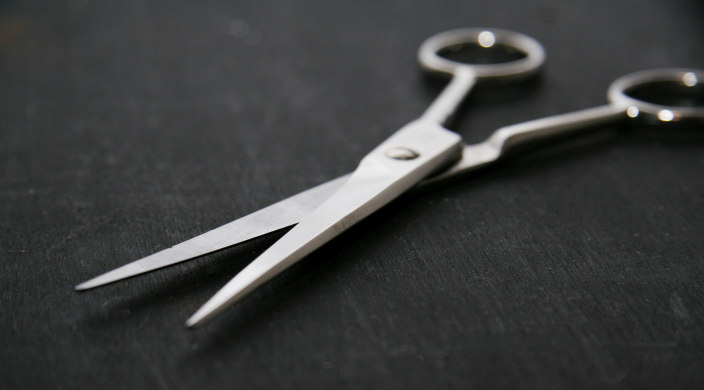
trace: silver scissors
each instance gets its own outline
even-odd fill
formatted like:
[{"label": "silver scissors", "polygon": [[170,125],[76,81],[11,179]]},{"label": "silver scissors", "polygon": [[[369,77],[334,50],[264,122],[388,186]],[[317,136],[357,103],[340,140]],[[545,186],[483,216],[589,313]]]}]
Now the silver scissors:
[{"label": "silver scissors", "polygon": [[[520,33],[498,29],[469,28],[448,31],[430,37],[419,47],[418,60],[424,70],[451,78],[449,83],[421,117],[404,126],[363,158],[355,171],[297,194],[215,229],[176,245],[98,276],[76,286],[76,290],[86,290],[205,255],[284,228],[295,226],[239,273],[187,320],[187,327],[202,324],[287,268],[408,190],[417,186],[451,177],[495,162],[519,145],[631,118],[639,118],[659,123],[681,121],[687,119],[704,119],[704,107],[690,104],[686,99],[701,99],[704,82],[704,71],[693,69],[664,69],[639,72],[619,78],[608,89],[609,104],[603,106],[526,122],[497,129],[486,141],[472,145],[463,145],[460,136],[443,127],[478,80],[500,81],[522,79],[535,74],[542,66],[545,56],[543,48],[536,40]],[[450,60],[441,54],[464,46],[483,48],[504,46],[522,53],[523,57],[505,63],[489,64],[469,64]],[[674,89],[683,95],[674,105],[658,104],[641,99],[642,91],[649,88],[670,93]]]}]

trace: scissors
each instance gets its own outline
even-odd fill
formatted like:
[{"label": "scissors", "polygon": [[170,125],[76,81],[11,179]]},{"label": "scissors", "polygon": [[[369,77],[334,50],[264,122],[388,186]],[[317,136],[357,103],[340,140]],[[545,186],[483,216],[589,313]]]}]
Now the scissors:
[{"label": "scissors", "polygon": [[[523,34],[502,29],[469,28],[448,31],[430,37],[420,47],[417,59],[424,70],[450,78],[450,82],[436,99],[419,118],[402,127],[363,158],[355,171],[297,194],[215,229],[176,245],[98,276],[76,286],[75,290],[86,290],[202,256],[287,227],[295,226],[239,273],[187,320],[186,325],[190,327],[204,323],[304,257],[402,194],[418,186],[452,177],[487,165],[497,161],[518,146],[549,138],[571,134],[587,128],[613,123],[630,118],[637,118],[656,123],[677,122],[687,119],[704,120],[704,107],[700,104],[704,83],[704,71],[695,69],[663,69],[638,72],[617,79],[608,89],[609,104],[576,112],[548,117],[499,128],[484,142],[465,146],[459,135],[443,127],[478,81],[510,81],[524,79],[539,72],[545,58],[544,48],[536,40]],[[443,54],[466,46],[482,49],[501,46],[521,53],[523,57],[502,63],[470,64],[447,59]],[[681,94],[673,106],[646,101],[640,98],[646,90]]]}]

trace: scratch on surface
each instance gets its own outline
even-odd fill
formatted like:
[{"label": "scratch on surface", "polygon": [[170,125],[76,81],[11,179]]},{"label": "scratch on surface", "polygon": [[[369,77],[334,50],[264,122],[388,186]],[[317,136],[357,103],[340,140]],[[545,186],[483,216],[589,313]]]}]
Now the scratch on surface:
[{"label": "scratch on surface", "polygon": [[691,318],[687,310],[681,297],[676,293],[678,292],[674,292],[670,295],[669,300],[670,306],[675,316],[680,319],[687,320]]},{"label": "scratch on surface", "polygon": [[84,223],[73,225],[69,231],[46,248],[44,252],[47,257],[51,256],[56,251],[60,250],[69,243],[72,239],[81,237],[86,232],[97,229],[99,227],[112,223],[116,220],[116,216],[112,214],[102,217],[97,217],[87,221],[80,221]]}]

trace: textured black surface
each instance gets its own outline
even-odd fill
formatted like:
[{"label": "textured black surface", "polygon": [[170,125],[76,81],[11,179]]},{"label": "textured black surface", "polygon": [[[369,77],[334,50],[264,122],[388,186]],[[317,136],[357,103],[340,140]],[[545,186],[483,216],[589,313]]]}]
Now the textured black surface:
[{"label": "textured black surface", "polygon": [[192,262],[85,293],[75,293],[72,286],[105,271],[185,239],[354,168],[357,159],[394,130],[421,113],[441,87],[422,76],[414,60],[418,43],[433,33],[461,26],[494,26],[525,32],[544,43],[549,59],[541,79],[524,89],[474,95],[456,128],[471,141],[481,140],[498,126],[605,103],[605,89],[614,78],[633,71],[664,66],[704,67],[704,12],[700,1],[509,2],[496,1],[419,3],[210,2],[178,5],[154,2],[4,2],[0,9],[0,360],[1,388],[130,388],[136,386],[180,388],[228,385],[234,388],[434,386],[454,388],[701,388],[704,384],[704,135],[701,128],[680,130],[614,126],[504,162],[498,166],[397,201],[299,263],[206,326],[189,332],[182,323],[212,294],[281,234],[268,237]]}]

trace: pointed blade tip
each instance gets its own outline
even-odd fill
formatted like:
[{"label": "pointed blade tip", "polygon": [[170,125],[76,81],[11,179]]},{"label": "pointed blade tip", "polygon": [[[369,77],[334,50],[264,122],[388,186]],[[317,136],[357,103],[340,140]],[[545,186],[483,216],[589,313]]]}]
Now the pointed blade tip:
[{"label": "pointed blade tip", "polygon": [[186,321],[186,326],[190,328],[194,328],[204,324],[209,321],[218,314],[226,307],[229,306],[226,304],[218,303],[217,294],[215,296],[211,297],[211,299],[204,304]]},{"label": "pointed blade tip", "polygon": [[104,274],[86,281],[77,285],[74,287],[76,291],[82,291],[91,289],[105,285],[121,279],[116,279],[106,278]]},{"label": "pointed blade tip", "polygon": [[97,285],[92,284],[90,280],[85,282],[84,282],[77,285],[74,288],[75,291],[83,291],[94,288]]},{"label": "pointed blade tip", "polygon": [[193,329],[204,323],[207,316],[208,315],[203,315],[201,314],[201,310],[199,310],[188,319],[185,324],[187,328],[192,329]]}]

